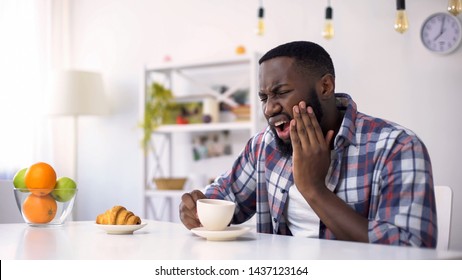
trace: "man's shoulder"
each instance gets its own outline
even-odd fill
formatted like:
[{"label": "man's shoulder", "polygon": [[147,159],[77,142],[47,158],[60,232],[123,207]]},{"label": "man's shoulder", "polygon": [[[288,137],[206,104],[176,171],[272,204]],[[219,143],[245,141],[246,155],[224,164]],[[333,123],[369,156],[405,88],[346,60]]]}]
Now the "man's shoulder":
[{"label": "man's shoulder", "polygon": [[402,145],[413,143],[413,145],[423,145],[423,142],[414,131],[404,126],[392,121],[382,118],[375,117],[361,113],[358,113],[356,121],[356,125],[360,143],[361,142],[388,142],[388,145],[392,143]]},{"label": "man's shoulder", "polygon": [[359,112],[358,111],[356,119],[356,124],[358,128],[362,131],[379,132],[385,134],[391,133],[399,131],[405,133],[409,135],[416,135],[412,130],[404,126],[397,123],[384,118],[376,117]]}]

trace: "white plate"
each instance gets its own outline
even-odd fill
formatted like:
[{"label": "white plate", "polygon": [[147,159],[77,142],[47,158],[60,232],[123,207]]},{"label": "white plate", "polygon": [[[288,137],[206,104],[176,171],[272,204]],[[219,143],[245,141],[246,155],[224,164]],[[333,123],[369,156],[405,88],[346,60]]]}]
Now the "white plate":
[{"label": "white plate", "polygon": [[216,241],[224,241],[233,240],[247,232],[250,228],[248,227],[243,227],[231,226],[222,231],[211,231],[207,230],[203,227],[200,227],[191,229],[192,232],[197,235],[206,238],[207,240]]},{"label": "white plate", "polygon": [[140,223],[142,224],[132,225],[111,225],[99,224],[95,224],[97,227],[105,231],[109,234],[133,234],[133,232],[146,226],[148,224],[146,223]]}]

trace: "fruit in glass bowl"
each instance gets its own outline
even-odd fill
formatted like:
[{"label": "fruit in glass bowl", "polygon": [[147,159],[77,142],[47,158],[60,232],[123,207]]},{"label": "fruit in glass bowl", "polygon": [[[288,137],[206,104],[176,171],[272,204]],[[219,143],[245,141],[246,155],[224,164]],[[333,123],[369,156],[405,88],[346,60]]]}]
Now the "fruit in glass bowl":
[{"label": "fruit in glass bowl", "polygon": [[13,178],[14,194],[17,206],[25,222],[30,225],[39,226],[44,226],[63,225],[72,211],[77,191],[77,185],[71,178],[65,177],[56,178],[56,172],[52,166],[43,162],[38,162],[26,168],[19,170]]},{"label": "fruit in glass bowl", "polygon": [[74,205],[77,189],[75,189],[74,195],[68,200],[64,202],[58,201],[50,194],[42,195],[38,195],[28,190],[14,188],[14,194],[18,208],[25,222],[30,225],[37,226],[63,225],[71,213]]}]

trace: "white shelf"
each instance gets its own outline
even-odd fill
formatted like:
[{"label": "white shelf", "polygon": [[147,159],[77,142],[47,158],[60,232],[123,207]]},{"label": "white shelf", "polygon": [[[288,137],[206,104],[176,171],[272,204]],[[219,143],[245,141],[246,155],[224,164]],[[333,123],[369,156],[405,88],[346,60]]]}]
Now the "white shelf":
[{"label": "white shelf", "polygon": [[247,64],[251,61],[252,57],[248,55],[241,55],[239,56],[219,59],[211,60],[195,61],[184,63],[180,63],[168,62],[160,65],[150,66],[149,65],[145,67],[147,70],[159,72],[168,72],[187,69],[196,69],[214,67],[218,67],[222,66],[231,65]]},{"label": "white shelf", "polygon": [[201,131],[205,132],[210,131],[233,130],[250,130],[253,128],[253,124],[249,121],[243,121],[241,122],[215,123],[201,124],[195,124],[173,125],[163,125],[157,128],[154,133],[165,133],[186,132],[192,132]]},{"label": "white shelf", "polygon": [[183,190],[161,190],[153,189],[151,190],[146,190],[145,192],[145,196],[150,197],[180,197],[187,191]]}]

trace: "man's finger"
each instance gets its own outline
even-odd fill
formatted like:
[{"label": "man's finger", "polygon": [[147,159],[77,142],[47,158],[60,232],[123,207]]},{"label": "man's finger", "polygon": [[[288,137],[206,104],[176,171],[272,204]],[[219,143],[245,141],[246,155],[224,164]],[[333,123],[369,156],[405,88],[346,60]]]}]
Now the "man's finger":
[{"label": "man's finger", "polygon": [[298,151],[302,148],[301,147],[300,139],[296,128],[297,124],[296,126],[297,121],[294,119],[290,121],[290,140],[292,144],[293,152]]},{"label": "man's finger", "polygon": [[185,226],[189,229],[201,226],[200,222],[197,216],[196,201],[201,198],[205,198],[205,195],[201,191],[195,190],[191,192],[183,194],[181,198],[180,209],[179,208],[180,215],[180,219]]},{"label": "man's finger", "polygon": [[[319,140],[319,135],[320,132],[322,136],[322,131],[318,123],[315,115],[311,107],[301,106],[300,110],[304,113],[300,114],[302,115],[303,122],[306,130],[307,136],[309,140],[312,147],[315,148],[324,142]],[[305,103],[301,101],[301,105],[305,105]]]},{"label": "man's finger", "polygon": [[305,109],[301,109],[302,102],[300,102],[300,104],[294,106],[293,109],[293,113],[295,121],[296,126],[295,128],[299,141],[300,146],[302,149],[310,144],[310,140],[308,136],[305,124],[301,114],[303,110],[307,110]]},{"label": "man's finger", "polygon": [[187,211],[180,211],[180,219],[182,222],[186,227],[186,228],[190,229],[201,226],[199,220],[193,212],[188,209],[185,210]]},{"label": "man's finger", "polygon": [[195,203],[198,199],[202,199],[207,197],[200,191],[198,190],[194,190],[190,193]]},{"label": "man's finger", "polygon": [[325,138],[316,116],[311,106],[308,106],[306,109],[307,114],[309,119],[310,125],[312,126],[313,130],[312,129],[313,134],[310,134],[310,137],[314,137],[311,139],[316,139],[317,143],[321,143],[320,144],[324,143]]},{"label": "man's finger", "polygon": [[182,195],[181,199],[183,207],[187,209],[191,210],[195,209],[196,205],[195,201],[196,201],[193,197],[191,193],[186,193]]}]

